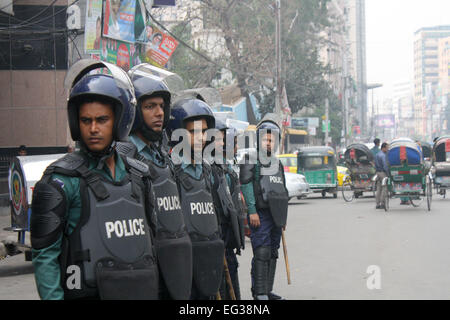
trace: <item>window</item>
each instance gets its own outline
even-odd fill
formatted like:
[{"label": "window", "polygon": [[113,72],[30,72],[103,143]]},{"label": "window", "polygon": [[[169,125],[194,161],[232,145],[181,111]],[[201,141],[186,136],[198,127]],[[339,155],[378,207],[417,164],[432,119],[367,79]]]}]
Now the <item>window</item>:
[{"label": "window", "polygon": [[[50,7],[46,6],[30,5],[14,5],[14,16],[10,16],[0,12],[0,24],[7,28],[11,28],[11,33],[4,33],[0,35],[0,69],[7,70],[40,70],[67,69],[67,46],[66,23],[66,6],[54,6]],[[30,21],[24,24],[24,27],[16,28],[17,24],[30,19]],[[41,13],[38,17],[32,18],[39,13]]]}]

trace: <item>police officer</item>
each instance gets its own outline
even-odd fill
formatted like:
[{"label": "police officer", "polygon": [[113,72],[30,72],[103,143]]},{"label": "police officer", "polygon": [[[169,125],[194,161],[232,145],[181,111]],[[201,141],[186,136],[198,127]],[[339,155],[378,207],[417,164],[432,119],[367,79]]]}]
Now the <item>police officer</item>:
[{"label": "police officer", "polygon": [[271,300],[282,299],[272,291],[282,231],[286,224],[287,217],[288,195],[286,187],[283,167],[275,155],[276,146],[280,140],[280,127],[272,120],[263,120],[257,126],[258,155],[254,164],[251,158],[246,157],[246,162],[240,165],[240,177],[241,187],[248,209],[248,216],[251,233],[250,237],[253,251],[252,268],[252,292],[255,300]]},{"label": "police officer", "polygon": [[192,283],[192,245],[185,226],[177,185],[174,176],[174,168],[169,156],[162,146],[163,132],[169,121],[171,95],[168,88],[161,78],[145,73],[146,64],[142,64],[133,68],[128,72],[134,87],[137,100],[137,110],[130,137],[130,142],[118,142],[118,150],[131,157],[136,158],[149,166],[153,186],[155,191],[157,220],[155,234],[155,244],[161,278],[160,285],[160,299],[180,299],[185,300],[189,299]]},{"label": "police officer", "polygon": [[212,110],[204,101],[192,98],[178,100],[172,107],[171,114],[172,118],[169,124],[169,134],[173,147],[171,156],[175,164],[175,169],[181,200],[181,205],[187,230],[192,241],[193,257],[193,278],[191,298],[195,300],[212,299],[217,295],[222,280],[224,252],[224,244],[220,237],[220,233],[212,195],[212,188],[213,180],[210,166],[203,158],[203,151],[206,145],[206,130],[215,128],[215,120]]},{"label": "police officer", "polygon": [[[241,241],[241,213],[239,180],[237,175],[227,162],[226,154],[227,152],[227,143],[226,139],[231,140],[232,148],[228,148],[230,158],[234,158],[234,136],[230,135],[226,136],[228,131],[232,131],[222,120],[216,119],[216,128],[219,132],[214,141],[216,147],[214,151],[219,151],[219,154],[214,154],[212,168],[214,180],[213,191],[214,201],[217,205],[217,211],[221,233],[225,246],[225,256],[234,293],[236,299],[240,299],[240,292],[238,276],[238,263],[236,253],[239,254],[243,245]],[[223,299],[232,299],[229,284],[224,274],[224,280],[222,284],[220,292]]]},{"label": "police officer", "polygon": [[[68,103],[68,119],[72,139],[80,143],[80,151],[68,154],[47,167],[42,178],[35,186],[32,203],[31,230],[32,255],[38,292],[42,299],[156,299],[158,295],[158,270],[153,248],[152,236],[148,224],[154,222],[152,187],[148,179],[148,167],[141,162],[120,156],[115,149],[116,142],[128,137],[135,114],[135,99],[133,87],[126,73],[116,66],[88,59],[79,61],[73,65],[66,78],[71,87]],[[92,70],[100,67],[109,69],[111,75],[88,73]]]}]

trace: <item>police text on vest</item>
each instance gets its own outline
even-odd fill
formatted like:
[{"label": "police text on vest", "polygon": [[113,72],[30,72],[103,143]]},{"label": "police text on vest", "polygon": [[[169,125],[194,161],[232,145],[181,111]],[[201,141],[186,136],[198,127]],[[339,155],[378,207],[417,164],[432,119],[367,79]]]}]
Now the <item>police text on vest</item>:
[{"label": "police text on vest", "polygon": [[144,219],[130,219],[128,220],[121,220],[113,222],[105,222],[107,237],[109,240],[113,234],[118,238],[134,236],[145,235],[144,226]]},{"label": "police text on vest", "polygon": [[178,196],[168,196],[164,197],[159,197],[157,198],[158,208],[161,213],[161,209],[165,209],[162,211],[168,211],[181,210],[181,208],[180,201]]},{"label": "police text on vest", "polygon": [[283,182],[281,177],[274,176],[270,176],[269,179],[270,179],[270,183],[273,183],[282,184]]},{"label": "police text on vest", "polygon": [[191,213],[192,215],[197,214],[215,214],[214,210],[213,203],[209,202],[193,202],[190,204],[191,208]]}]

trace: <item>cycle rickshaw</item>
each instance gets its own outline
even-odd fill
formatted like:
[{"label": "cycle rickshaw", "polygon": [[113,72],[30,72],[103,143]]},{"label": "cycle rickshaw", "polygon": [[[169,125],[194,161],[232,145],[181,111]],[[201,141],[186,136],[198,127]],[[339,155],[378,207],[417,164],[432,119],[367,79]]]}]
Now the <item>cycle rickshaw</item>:
[{"label": "cycle rickshaw", "polygon": [[368,192],[375,193],[375,184],[374,177],[376,173],[373,154],[367,146],[363,144],[356,143],[348,146],[344,154],[344,159],[346,167],[348,168],[349,174],[345,179],[342,186],[342,194],[345,201],[350,202],[355,198],[358,198],[363,195],[363,192]]},{"label": "cycle rickshaw", "polygon": [[437,139],[433,147],[432,162],[432,169],[434,181],[434,185],[438,194],[441,195],[445,198],[447,189],[450,189],[450,136],[446,135]]},{"label": "cycle rickshaw", "polygon": [[431,173],[427,171],[423,158],[422,151],[419,145],[409,138],[400,138],[392,141],[387,152],[387,162],[389,170],[389,175],[382,180],[382,188],[385,210],[389,211],[389,199],[394,198],[408,198],[414,207],[418,207],[425,197],[426,198],[428,211],[431,211],[432,191],[432,180]]}]

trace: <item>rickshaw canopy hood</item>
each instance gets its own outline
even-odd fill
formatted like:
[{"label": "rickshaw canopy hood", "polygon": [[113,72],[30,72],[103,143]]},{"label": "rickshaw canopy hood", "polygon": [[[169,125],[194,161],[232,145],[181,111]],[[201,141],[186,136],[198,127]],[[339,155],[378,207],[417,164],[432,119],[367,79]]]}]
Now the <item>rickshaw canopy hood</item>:
[{"label": "rickshaw canopy hood", "polygon": [[[423,159],[422,152],[418,144],[409,138],[400,138],[392,141],[389,147],[387,155],[389,165],[401,165],[402,160],[407,160],[409,165],[418,165],[422,163]],[[402,154],[402,150],[406,151]],[[402,158],[405,157],[405,159]]]},{"label": "rickshaw canopy hood", "polygon": [[367,157],[367,161],[373,161],[374,159],[372,151],[365,145],[364,144],[356,143],[348,146],[344,154],[344,158],[345,160],[350,159],[350,153],[352,149],[354,149],[357,155],[357,159],[358,158],[362,155],[366,155]]}]

